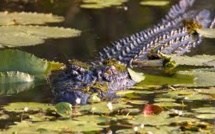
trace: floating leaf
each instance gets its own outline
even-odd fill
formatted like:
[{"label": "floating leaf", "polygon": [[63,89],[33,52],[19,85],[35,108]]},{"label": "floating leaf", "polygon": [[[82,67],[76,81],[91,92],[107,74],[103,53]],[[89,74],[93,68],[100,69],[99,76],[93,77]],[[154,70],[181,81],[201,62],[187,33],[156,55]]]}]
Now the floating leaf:
[{"label": "floating leaf", "polygon": [[0,72],[0,84],[15,83],[21,83],[30,82],[34,81],[34,77],[26,73],[15,71],[10,71],[6,72]]},{"label": "floating leaf", "polygon": [[150,125],[158,127],[159,126],[168,125],[172,123],[177,123],[191,121],[197,121],[198,119],[191,118],[187,117],[181,117],[175,116],[177,117],[171,117],[170,119],[169,113],[164,111],[157,115],[153,115],[147,116],[143,114],[135,116],[132,120],[128,120],[128,122],[134,125],[139,125],[143,124],[146,125]]},{"label": "floating leaf", "polygon": [[60,22],[64,21],[64,18],[62,17],[50,14],[37,13],[33,13],[29,12],[30,13],[24,12],[10,12],[6,11],[4,12],[0,12],[0,16],[1,20],[0,21],[0,25],[25,25],[34,24],[38,24],[53,23]]},{"label": "floating leaf", "polygon": [[0,47],[11,47],[28,46],[33,45],[40,44],[44,42],[44,39],[53,38],[62,38],[75,37],[80,35],[80,31],[74,29],[66,28],[55,27],[39,26],[1,26],[0,29]]},{"label": "floating leaf", "polygon": [[127,69],[130,76],[132,80],[133,80],[137,83],[138,83],[144,80],[145,78],[144,74],[143,73],[139,73],[132,70],[132,69],[129,68]]},{"label": "floating leaf", "polygon": [[175,126],[177,127],[168,126],[164,126],[157,128],[159,127],[147,126],[142,127],[144,128],[138,127],[139,129],[135,132],[133,128],[129,129],[121,129],[116,131],[116,134],[132,134],[136,133],[145,134],[170,134],[176,132],[180,131],[179,130],[179,127]]},{"label": "floating leaf", "polygon": [[207,95],[199,94],[198,93],[188,96],[187,96],[183,99],[187,101],[200,100],[212,100],[213,98],[211,96]]},{"label": "floating leaf", "polygon": [[43,109],[44,110],[51,109],[55,110],[54,109],[53,105],[49,105],[44,103],[28,102],[13,102],[15,103],[10,103],[10,104],[3,107],[6,111],[17,112],[23,112],[26,107],[30,110],[33,111],[38,111]]},{"label": "floating leaf", "polygon": [[[54,62],[50,62],[39,58],[29,53],[20,51],[18,50],[3,50],[1,51],[0,52],[0,64],[1,64],[0,68],[0,72],[14,71],[18,71],[30,74],[27,78],[31,78],[31,77],[35,76],[39,76],[48,74],[48,73],[53,70],[50,69],[60,69],[63,65],[62,63]],[[34,75],[32,76],[30,77],[30,75]],[[53,66],[55,67],[52,67]]]},{"label": "floating leaf", "polygon": [[184,107],[184,104],[182,104],[171,102],[158,102],[153,104],[158,105],[162,107]]},{"label": "floating leaf", "polygon": [[50,120],[55,119],[55,116],[48,116],[44,113],[39,112],[35,114],[29,114],[29,117],[32,122],[38,122]]},{"label": "floating leaf", "polygon": [[121,96],[126,96],[124,95],[136,92],[132,90],[121,90],[119,91],[118,92],[117,90],[116,95]]},{"label": "floating leaf", "polygon": [[59,103],[58,103],[55,105],[56,111],[59,115],[63,117],[68,118],[72,116],[72,105],[69,103],[65,102],[61,102]]},{"label": "floating leaf", "polygon": [[196,29],[197,32],[201,35],[206,38],[215,38],[215,29],[205,28],[201,28],[203,29]]},{"label": "floating leaf", "polygon": [[194,84],[187,84],[186,86],[202,87],[215,86],[215,80],[214,82],[215,76],[215,70],[214,68],[206,69],[208,68],[204,69],[204,68],[202,69],[195,69],[187,71],[179,71],[178,74],[190,74],[194,76],[195,80]]},{"label": "floating leaf", "polygon": [[12,133],[10,134],[15,133],[30,133],[34,132],[35,134],[36,130],[33,123],[28,121],[22,121],[20,122],[15,122],[15,125],[10,126],[10,128],[6,131],[4,132],[7,133]]},{"label": "floating leaf", "polygon": [[183,74],[178,73],[173,75],[161,74],[149,74],[145,73],[145,80],[140,82],[140,83],[137,84],[137,86],[152,85],[160,85],[171,84],[169,85],[178,84],[193,84],[194,82],[194,76],[191,74],[187,74],[183,73]]},{"label": "floating leaf", "polygon": [[141,105],[142,106],[144,104],[148,103],[148,101],[140,100],[129,100],[128,103],[132,104]]},{"label": "floating leaf", "polygon": [[211,67],[215,66],[214,59],[215,61],[215,56],[209,55],[196,55],[191,57],[189,56],[183,56],[171,55],[171,57],[178,65],[193,66],[206,66]]},{"label": "floating leaf", "polygon": [[121,4],[128,1],[126,0],[83,0],[83,4],[80,6],[81,8],[96,9],[100,9],[109,7],[114,6],[118,6],[123,5]]},{"label": "floating leaf", "polygon": [[202,107],[193,109],[192,110],[198,113],[208,113],[215,114],[215,107]]},{"label": "floating leaf", "polygon": [[101,102],[101,100],[97,95],[99,94],[93,94],[89,97],[88,102],[91,103],[96,103]]},{"label": "floating leaf", "polygon": [[16,94],[23,91],[30,89],[34,86],[35,82],[34,84],[34,76],[32,76],[26,73],[14,71],[9,71],[7,72],[0,72],[0,95],[11,95],[16,93]]},{"label": "floating leaf", "polygon": [[142,1],[141,0],[140,5],[149,6],[164,6],[169,4],[171,2],[167,1],[162,0],[164,1],[158,0],[160,1],[156,0],[152,0],[154,1]]},{"label": "floating leaf", "polygon": [[208,89],[198,89],[197,92],[201,94],[205,94],[211,96],[213,98],[215,98],[215,88],[213,87],[212,87]]},{"label": "floating leaf", "polygon": [[0,65],[1,63],[0,70],[0,94],[3,95],[10,95],[12,94],[21,92],[32,88],[33,86],[41,84],[45,79],[47,74],[48,74],[53,70],[59,70],[64,64],[56,62],[50,62],[39,58],[31,54],[17,50],[4,50],[0,51]]},{"label": "floating leaf", "polygon": [[170,98],[155,98],[154,101],[157,102],[175,102],[177,100]]},{"label": "floating leaf", "polygon": [[196,117],[200,119],[215,119],[215,114],[197,114]]},{"label": "floating leaf", "polygon": [[108,107],[108,102],[99,102],[101,103],[97,103],[92,105],[85,105],[80,107],[80,111],[87,111],[93,113],[109,113],[115,110],[126,108],[128,108],[132,106],[130,105],[129,105],[124,102],[113,103],[112,105],[112,109],[111,111]]},{"label": "floating leaf", "polygon": [[175,99],[184,98],[186,96],[192,95],[197,93],[196,92],[196,91],[192,89],[186,89],[180,88],[176,88],[177,90],[168,91],[167,93],[163,93],[163,94],[156,96],[159,97],[163,97],[161,98],[167,97]]},{"label": "floating leaf", "polygon": [[85,120],[87,121],[81,120],[76,121],[74,120],[63,120],[59,121],[59,120],[53,122],[47,121],[48,122],[43,122],[33,123],[25,121],[20,122],[16,122],[16,124],[11,126],[10,127],[5,133],[68,133],[81,132],[100,131],[105,128],[105,126],[99,125],[96,124],[104,121],[102,121],[98,119],[100,117],[91,115],[91,117],[95,117],[94,118],[90,118],[91,120],[92,121],[86,120],[90,117],[86,116],[85,115]]},{"label": "floating leaf", "polygon": [[149,104],[145,104],[145,106],[143,110],[143,114],[145,115],[149,115],[156,114],[156,115],[161,113],[163,110],[163,108],[157,105]]},{"label": "floating leaf", "polygon": [[97,125],[98,123],[102,123],[110,121],[104,117],[96,115],[86,115],[84,116],[80,116],[76,118],[73,119],[75,120],[54,121],[56,122],[44,122],[35,124],[35,127],[38,129],[43,129],[48,131],[61,133],[65,132],[69,133],[76,132],[83,132],[98,131],[103,129],[107,126],[101,125]]}]

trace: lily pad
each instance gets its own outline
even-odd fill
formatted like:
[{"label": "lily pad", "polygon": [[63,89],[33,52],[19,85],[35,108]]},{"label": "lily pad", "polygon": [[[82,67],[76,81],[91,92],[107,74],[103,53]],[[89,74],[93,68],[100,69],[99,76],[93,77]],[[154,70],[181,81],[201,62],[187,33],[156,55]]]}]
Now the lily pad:
[{"label": "lily pad", "polygon": [[83,8],[94,9],[98,9],[107,8],[113,6],[119,6],[128,1],[126,0],[83,0],[83,4],[79,7]]},{"label": "lily pad", "polygon": [[165,6],[169,4],[171,2],[167,1],[162,0],[164,1],[160,0],[153,0],[151,1],[142,1],[141,0],[140,5],[149,6]]},{"label": "lily pad", "polygon": [[44,103],[28,102],[13,102],[15,103],[10,103],[10,104],[3,107],[6,111],[17,112],[24,112],[24,109],[27,108],[32,111],[37,111],[42,110],[53,109],[54,111],[54,107],[53,105],[49,105]]},{"label": "lily pad", "polygon": [[159,128],[150,126],[144,126],[144,128],[138,127],[138,130],[136,131],[134,131],[134,128],[128,129],[121,129],[116,131],[116,134],[132,134],[136,133],[147,134],[168,134],[172,133],[177,132],[179,131],[179,127],[175,126],[177,127],[165,126],[163,126]]},{"label": "lily pad", "polygon": [[72,105],[69,103],[65,102],[61,102],[55,105],[56,111],[59,115],[63,117],[68,118],[72,116]]},{"label": "lily pad", "polygon": [[173,75],[157,74],[146,74],[145,72],[145,80],[140,82],[140,83],[137,84],[137,86],[150,85],[162,85],[171,84],[169,85],[178,84],[193,84],[194,82],[194,78],[192,74],[177,74]]},{"label": "lily pad", "polygon": [[0,72],[0,86],[1,84],[14,83],[18,83],[33,82],[34,80],[34,76],[32,76],[26,73],[15,71],[9,71],[5,72]]},{"label": "lily pad", "polygon": [[29,46],[43,43],[44,41],[44,39],[53,38],[62,38],[75,37],[80,35],[80,31],[78,30],[67,28],[57,27],[39,26],[1,26],[0,29],[0,47],[12,47]]},{"label": "lily pad", "polygon": [[163,107],[184,107],[184,105],[178,103],[170,102],[158,102],[153,104]]},{"label": "lily pad", "polygon": [[[72,120],[68,120],[60,121],[59,120],[54,122],[43,122],[35,124],[35,128],[36,126],[37,130],[40,129],[46,130],[51,132],[64,133],[81,132],[79,131],[83,132],[98,131],[100,131],[106,127],[108,126],[98,125],[98,123],[106,122],[107,121],[103,119],[99,116],[93,115],[90,116],[86,116]],[[91,120],[88,120],[89,119]]]},{"label": "lily pad", "polygon": [[81,106],[79,110],[82,111],[87,111],[93,113],[105,114],[110,113],[115,110],[126,108],[132,107],[132,106],[127,104],[124,102],[113,103],[113,105],[111,102],[112,106],[112,108],[111,110],[109,106],[108,108],[108,104],[110,104],[110,102],[109,103],[107,102],[99,102],[101,103],[97,103],[92,105],[87,105]]},{"label": "lily pad", "polygon": [[205,28],[201,28],[203,29],[196,29],[197,32],[201,35],[206,38],[215,38],[215,29]]},{"label": "lily pad", "polygon": [[202,119],[215,119],[215,114],[199,114],[195,115],[197,118]]},{"label": "lily pad", "polygon": [[192,110],[198,113],[208,113],[215,114],[215,107],[200,107],[202,108],[198,108],[192,109]]},{"label": "lily pad", "polygon": [[215,56],[211,55],[196,55],[191,57],[189,56],[183,56],[171,55],[171,57],[177,64],[178,65],[193,66],[204,66],[213,67],[215,66],[214,59],[215,61]]},{"label": "lily pad", "polygon": [[154,101],[157,102],[175,102],[177,100],[170,98],[155,98]]},{"label": "lily pad", "polygon": [[182,74],[188,74],[193,75],[195,82],[194,80],[194,84],[186,84],[186,86],[200,87],[204,87],[215,86],[215,80],[214,82],[215,76],[215,69],[213,68],[203,68],[201,69],[196,69],[184,71],[180,71],[177,73]]},{"label": "lily pad", "polygon": [[213,98],[212,97],[208,95],[200,94],[197,93],[189,96],[187,96],[183,99],[186,101],[200,100],[213,100]]},{"label": "lily pad", "polygon": [[178,117],[180,116],[174,117],[170,117],[168,112],[163,112],[157,115],[138,115],[133,118],[135,119],[129,120],[128,121],[128,122],[134,125],[139,125],[143,124],[146,125],[159,126],[168,125],[172,123],[188,122],[189,121],[197,121],[198,119],[191,118],[187,117]]},{"label": "lily pad", "polygon": [[[92,115],[93,119],[91,117],[91,121],[87,120],[77,120],[79,121],[72,120],[68,120],[49,122],[51,121],[43,122],[33,123],[26,121],[18,122],[17,121],[15,125],[10,126],[10,128],[6,131],[4,132],[9,133],[29,133],[33,134],[42,133],[66,133],[81,132],[100,131],[106,126],[98,125],[96,124],[99,123],[103,122],[103,120],[100,120],[100,117]],[[86,119],[90,117],[86,116],[84,118]]]},{"label": "lily pad", "polygon": [[34,24],[38,24],[53,23],[60,22],[64,21],[64,18],[62,17],[50,14],[37,13],[27,12],[10,12],[6,11],[4,12],[0,12],[0,16],[1,20],[0,21],[0,25],[25,25]]},{"label": "lily pad", "polygon": [[0,95],[10,95],[19,93],[33,88],[35,84],[34,80],[35,80],[34,76],[32,76],[26,73],[14,71],[9,71],[7,72],[0,72]]},{"label": "lily pad", "polygon": [[[29,53],[20,51],[18,50],[4,50],[0,51],[0,62],[1,66],[0,67],[0,72],[17,71],[23,72],[22,76],[24,72],[29,74],[27,78],[32,81],[33,77],[34,76],[38,77],[42,75],[47,75],[51,71],[55,69],[60,69],[64,64],[56,62],[50,62],[39,58]],[[22,74],[20,73],[16,73],[19,74],[21,75]],[[27,74],[25,75],[26,76],[27,76]],[[31,75],[33,76],[30,76]]]},{"label": "lily pad", "polygon": [[129,68],[127,69],[130,76],[132,80],[133,80],[137,83],[138,83],[144,80],[145,78],[144,74],[143,73],[139,73],[132,70],[132,69]]}]

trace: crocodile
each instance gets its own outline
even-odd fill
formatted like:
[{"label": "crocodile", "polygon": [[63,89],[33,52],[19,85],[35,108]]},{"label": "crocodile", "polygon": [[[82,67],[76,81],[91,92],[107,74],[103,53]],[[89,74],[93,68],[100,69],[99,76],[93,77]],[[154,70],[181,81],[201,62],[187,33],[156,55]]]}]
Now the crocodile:
[{"label": "crocodile", "polygon": [[127,70],[128,67],[134,66],[136,61],[150,60],[149,53],[153,50],[154,53],[172,54],[182,55],[190,51],[194,47],[202,43],[202,36],[195,31],[195,28],[213,28],[215,24],[215,18],[211,19],[212,17],[209,10],[191,10],[191,8],[195,2],[195,0],[180,0],[178,4],[173,5],[165,17],[156,25],[152,27],[134,34],[128,37],[126,37],[112,43],[113,46],[104,48],[102,52],[99,53],[100,60],[88,64],[82,63],[76,64],[73,62],[69,64],[63,69],[52,73],[49,77],[50,84],[55,97],[55,102],[68,102],[73,105],[80,104],[87,104],[91,98],[95,96],[101,100],[110,100],[117,97],[115,93],[119,90],[128,89],[138,82],[131,78],[130,74]]}]

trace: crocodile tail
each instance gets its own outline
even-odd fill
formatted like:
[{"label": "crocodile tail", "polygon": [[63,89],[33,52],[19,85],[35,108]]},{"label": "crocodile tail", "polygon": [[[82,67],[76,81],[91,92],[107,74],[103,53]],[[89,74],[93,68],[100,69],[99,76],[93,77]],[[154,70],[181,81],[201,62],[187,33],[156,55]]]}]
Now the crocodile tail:
[{"label": "crocodile tail", "polygon": [[199,12],[197,11],[190,10],[190,8],[193,4],[195,0],[181,0],[179,3],[173,6],[168,13],[160,23],[152,27],[134,34],[128,37],[122,39],[113,43],[113,46],[104,48],[103,52],[100,53],[100,57],[101,61],[108,58],[114,58],[130,66],[133,60],[141,59],[142,60],[147,60],[147,53],[156,47],[156,51],[160,51],[168,54],[175,53],[181,55],[189,51],[191,47],[195,47],[196,45],[201,43],[201,37],[199,36],[194,40],[187,30],[183,25],[183,21],[188,19],[191,20],[195,20],[203,27],[208,27],[211,22],[210,16],[210,12],[207,10],[203,10]]}]

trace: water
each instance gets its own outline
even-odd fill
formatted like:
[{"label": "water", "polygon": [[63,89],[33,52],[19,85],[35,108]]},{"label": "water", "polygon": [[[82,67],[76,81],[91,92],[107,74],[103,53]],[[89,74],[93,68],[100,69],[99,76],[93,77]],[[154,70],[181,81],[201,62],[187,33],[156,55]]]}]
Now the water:
[{"label": "water", "polygon": [[[79,7],[80,3],[78,0],[64,0],[64,2],[59,1],[55,1],[52,4],[50,0],[44,1],[37,1],[32,0],[28,3],[22,2],[15,2],[16,0],[12,0],[13,2],[3,2],[0,7],[0,10],[17,11],[38,12],[47,13],[51,13],[65,17],[65,22],[59,24],[55,24],[55,26],[61,26],[79,29],[82,33],[81,37],[69,39],[47,40],[44,44],[36,46],[30,47],[24,47],[20,49],[34,54],[42,58],[45,58],[51,60],[61,61],[65,62],[69,59],[79,59],[83,61],[91,61],[97,59],[97,52],[102,50],[102,48],[108,45],[112,42],[136,32],[140,31],[153,25],[158,23],[165,15],[168,11],[172,4],[177,1],[172,1],[170,5],[162,7],[148,7],[140,6],[137,0],[131,0],[127,3],[125,3],[122,7],[116,8],[112,8],[97,10],[83,9]],[[209,40],[202,43],[205,44],[192,51],[192,54],[200,54],[204,53],[209,54],[215,54],[215,47],[213,43],[214,40]],[[210,0],[204,2],[204,7],[208,7]],[[202,4],[201,0],[196,3]]]},{"label": "water", "polygon": [[[68,39],[60,39],[48,40],[43,44],[37,46],[25,47],[17,48],[19,49],[36,55],[36,56],[50,60],[65,62],[69,59],[78,59],[86,62],[93,61],[98,59],[97,53],[103,49],[106,46],[110,45],[111,42],[127,36],[133,33],[137,32],[154,25],[158,23],[162,17],[164,17],[173,3],[177,2],[177,0],[171,1],[171,4],[163,7],[148,7],[140,6],[137,0],[131,0],[127,3],[126,3],[121,7],[98,10],[82,9],[79,7],[80,1],[76,0],[65,0],[63,1],[53,0],[55,2],[51,4],[51,0],[40,0],[36,1],[32,0],[26,3],[21,1],[15,0],[1,0],[0,11],[21,11],[32,12],[51,13],[65,17],[65,22],[58,24],[50,24],[53,26],[60,26],[74,28],[78,29],[82,31],[82,35],[80,37]],[[52,102],[52,98],[51,91],[48,85],[45,84],[15,96],[5,97],[0,97],[0,105],[6,104],[10,102],[25,101]],[[200,54],[206,54],[215,55],[215,48],[214,39],[207,39],[198,47],[193,50],[189,55]],[[203,2],[205,8],[215,9],[215,1],[209,0]],[[195,6],[200,9],[203,1],[199,0],[199,5]],[[214,7],[211,7],[208,5],[214,5]],[[209,1],[214,3],[209,4]]]}]

